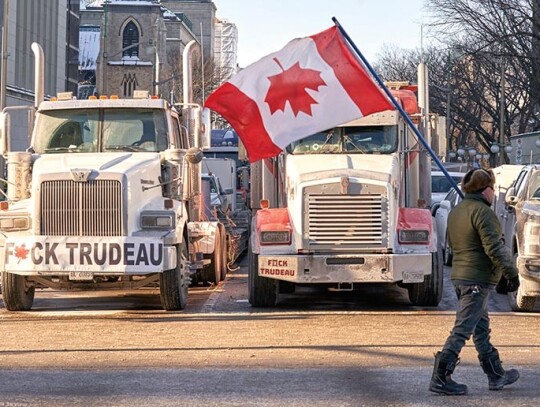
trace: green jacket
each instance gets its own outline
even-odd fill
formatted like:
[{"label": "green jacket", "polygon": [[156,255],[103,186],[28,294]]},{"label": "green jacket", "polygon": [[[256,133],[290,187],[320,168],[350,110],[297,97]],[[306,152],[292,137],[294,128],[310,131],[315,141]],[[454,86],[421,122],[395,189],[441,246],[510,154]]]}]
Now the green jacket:
[{"label": "green jacket", "polygon": [[513,258],[501,238],[501,226],[493,210],[481,194],[477,193],[465,194],[464,199],[450,212],[447,222],[448,241],[453,253],[451,279],[497,284],[503,274],[508,280],[518,275]]}]

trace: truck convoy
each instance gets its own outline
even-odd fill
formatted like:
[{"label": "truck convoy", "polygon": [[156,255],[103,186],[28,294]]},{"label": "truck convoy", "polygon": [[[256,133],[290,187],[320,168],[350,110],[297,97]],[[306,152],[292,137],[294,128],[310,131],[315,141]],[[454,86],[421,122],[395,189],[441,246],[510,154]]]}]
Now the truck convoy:
[{"label": "truck convoy", "polygon": [[[35,119],[29,149],[24,152],[12,152],[9,148],[9,107],[3,111],[1,153],[7,157],[7,201],[1,202],[0,219],[0,249],[5,255],[0,257],[4,306],[11,311],[31,310],[36,288],[71,289],[134,289],[144,287],[159,287],[161,302],[164,310],[180,310],[186,306],[189,285],[195,273],[211,268],[217,282],[226,274],[227,239],[224,225],[218,220],[207,220],[202,217],[201,174],[202,147],[207,143],[209,133],[201,123],[201,110],[184,96],[184,103],[174,106],[162,99],[151,97],[144,91],[136,91],[133,99],[108,98],[77,100],[69,93],[59,95],[57,100],[43,101],[43,56],[40,46],[33,44],[36,61],[36,96]],[[191,47],[189,43],[184,52],[184,70],[189,69]],[[184,78],[191,78],[190,73],[185,71]]]},{"label": "truck convoy", "polygon": [[[251,206],[254,210],[249,251],[249,302],[256,307],[275,306],[279,293],[292,293],[297,285],[317,285],[339,290],[353,290],[358,284],[387,283],[397,284],[407,289],[411,303],[415,305],[438,305],[442,294],[443,274],[441,254],[430,212],[425,206],[426,198],[420,194],[420,184],[430,184],[430,166],[422,165],[421,152],[414,134],[396,111],[387,111],[367,116],[342,126],[306,137],[289,145],[276,159],[267,159],[251,164]],[[418,117],[419,109],[415,93],[401,84],[394,84],[393,94],[411,117]]]}]

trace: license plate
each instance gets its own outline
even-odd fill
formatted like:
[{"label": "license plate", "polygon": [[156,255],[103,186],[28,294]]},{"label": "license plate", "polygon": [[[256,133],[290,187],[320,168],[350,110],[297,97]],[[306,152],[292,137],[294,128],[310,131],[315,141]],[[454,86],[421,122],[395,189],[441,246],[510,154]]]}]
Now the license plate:
[{"label": "license plate", "polygon": [[424,281],[424,276],[423,272],[419,271],[404,271],[403,274],[403,283],[420,283]]},{"label": "license plate", "polygon": [[69,280],[78,281],[86,281],[93,280],[93,273],[88,271],[73,271],[69,272]]}]

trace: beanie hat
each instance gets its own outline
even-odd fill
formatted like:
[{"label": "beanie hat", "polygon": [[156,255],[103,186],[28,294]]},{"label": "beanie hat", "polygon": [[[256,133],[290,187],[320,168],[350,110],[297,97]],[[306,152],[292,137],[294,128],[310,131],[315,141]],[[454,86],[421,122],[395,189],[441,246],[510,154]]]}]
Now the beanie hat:
[{"label": "beanie hat", "polygon": [[467,172],[463,178],[462,183],[462,190],[466,193],[480,193],[489,187],[493,188],[495,183],[495,177],[493,171],[490,169],[474,169]]}]

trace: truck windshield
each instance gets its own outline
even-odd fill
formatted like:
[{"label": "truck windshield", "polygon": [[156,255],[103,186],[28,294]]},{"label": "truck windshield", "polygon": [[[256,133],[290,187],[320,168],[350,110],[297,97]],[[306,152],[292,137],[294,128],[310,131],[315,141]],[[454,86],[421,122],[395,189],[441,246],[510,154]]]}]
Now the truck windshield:
[{"label": "truck windshield", "polygon": [[355,126],[353,127],[340,127],[321,132],[299,140],[292,143],[286,148],[288,152],[294,154],[316,154],[339,153],[380,154],[389,154],[395,152],[397,148],[397,126]]},{"label": "truck windshield", "polygon": [[36,122],[36,126],[33,147],[36,153],[63,153],[67,152],[78,153],[105,151],[128,151],[157,152],[167,149],[168,145],[166,118],[165,113],[158,109],[77,109],[53,110],[41,112]]}]

